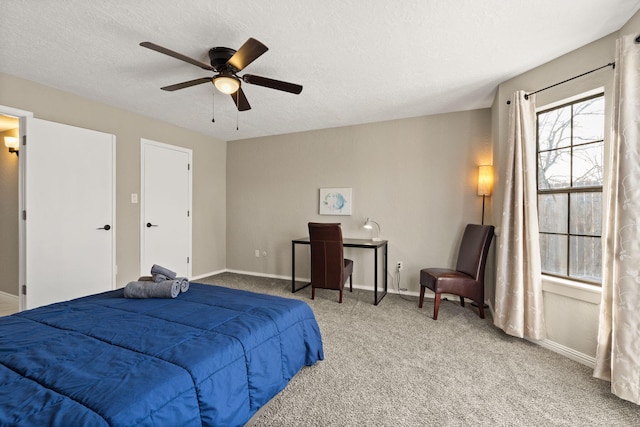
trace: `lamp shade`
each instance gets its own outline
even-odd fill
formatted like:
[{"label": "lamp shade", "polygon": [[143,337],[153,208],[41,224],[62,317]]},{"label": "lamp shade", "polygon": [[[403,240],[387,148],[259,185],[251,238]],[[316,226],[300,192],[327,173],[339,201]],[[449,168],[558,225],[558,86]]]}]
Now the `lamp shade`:
[{"label": "lamp shade", "polygon": [[380,230],[380,225],[375,221],[371,220],[368,216],[363,225],[364,229],[373,229],[374,225],[377,229],[377,233],[376,236],[372,237],[372,241],[381,241],[380,234],[381,228]]},{"label": "lamp shade", "polygon": [[480,196],[490,196],[492,191],[493,181],[493,167],[490,165],[484,165],[480,166],[479,165],[477,194]]},{"label": "lamp shade", "polygon": [[17,150],[19,147],[18,137],[9,136],[5,136],[4,139],[4,143],[6,147],[12,149]]},{"label": "lamp shade", "polygon": [[221,75],[214,78],[213,82],[216,88],[221,92],[226,94],[230,94],[234,93],[239,89],[240,85],[240,81],[232,76]]}]

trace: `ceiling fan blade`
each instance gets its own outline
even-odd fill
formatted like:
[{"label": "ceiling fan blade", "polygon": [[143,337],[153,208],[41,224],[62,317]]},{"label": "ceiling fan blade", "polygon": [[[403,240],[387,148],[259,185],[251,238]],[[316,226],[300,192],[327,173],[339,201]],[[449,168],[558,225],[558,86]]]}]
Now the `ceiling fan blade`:
[{"label": "ceiling fan blade", "polygon": [[183,61],[207,70],[216,71],[211,65],[202,62],[171,50],[155,44],[150,42],[143,42],[139,45],[161,53]]},{"label": "ceiling fan blade", "polygon": [[201,78],[176,84],[168,86],[163,87],[160,89],[167,91],[173,91],[193,86],[205,83],[209,83],[213,80],[210,76],[205,78]]},{"label": "ceiling fan blade", "polygon": [[272,79],[260,76],[248,74],[242,75],[242,80],[247,83],[279,90],[296,94],[300,94],[303,88],[303,86],[296,84]]},{"label": "ceiling fan blade", "polygon": [[259,41],[250,37],[236,52],[227,62],[239,72],[268,50],[268,47],[263,44]]},{"label": "ceiling fan blade", "polygon": [[231,96],[239,111],[245,111],[251,109],[251,107],[241,87],[236,92],[231,94]]}]

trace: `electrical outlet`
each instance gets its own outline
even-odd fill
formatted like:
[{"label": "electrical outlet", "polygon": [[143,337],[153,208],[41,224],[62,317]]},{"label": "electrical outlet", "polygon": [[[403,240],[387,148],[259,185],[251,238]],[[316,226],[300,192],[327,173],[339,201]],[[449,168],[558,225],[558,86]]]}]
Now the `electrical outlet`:
[{"label": "electrical outlet", "polygon": [[398,261],[396,267],[397,271],[401,271],[403,268],[403,261]]},{"label": "electrical outlet", "polygon": [[260,257],[260,251],[259,249],[255,249],[255,257]]}]

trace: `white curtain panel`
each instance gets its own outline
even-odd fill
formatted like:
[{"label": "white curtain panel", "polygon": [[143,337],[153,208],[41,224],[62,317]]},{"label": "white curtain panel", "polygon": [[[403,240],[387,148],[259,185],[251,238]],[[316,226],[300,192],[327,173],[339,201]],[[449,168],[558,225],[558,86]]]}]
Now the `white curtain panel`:
[{"label": "white curtain panel", "polygon": [[605,190],[606,196],[604,234],[602,298],[600,308],[598,343],[594,376],[611,381],[611,392],[624,399],[640,404],[640,44],[634,42],[637,35],[629,35],[618,40],[614,84],[615,95],[614,108],[613,137],[610,146],[609,166]]},{"label": "white curtain panel", "polygon": [[536,132],[535,95],[525,99],[525,91],[517,91],[513,96],[510,105],[510,112],[508,137],[509,151],[508,159],[505,167],[504,206],[497,247],[497,269],[494,324],[510,335],[538,340],[546,337],[543,306],[537,208],[536,163]]}]

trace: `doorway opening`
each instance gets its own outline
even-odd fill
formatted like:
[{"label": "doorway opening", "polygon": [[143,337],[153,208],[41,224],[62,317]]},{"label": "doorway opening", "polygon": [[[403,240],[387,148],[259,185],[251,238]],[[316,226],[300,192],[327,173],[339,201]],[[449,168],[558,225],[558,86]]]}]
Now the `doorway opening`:
[{"label": "doorway opening", "polygon": [[20,257],[19,230],[20,224],[19,217],[20,195],[19,175],[20,177],[19,149],[14,147],[20,139],[20,121],[18,116],[6,114],[0,108],[0,198],[2,202],[0,206],[0,251],[0,269],[3,273],[0,283],[0,316],[12,314],[19,310],[19,293]]}]

